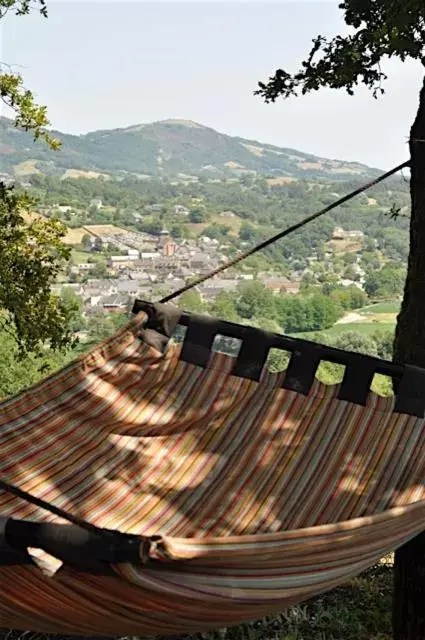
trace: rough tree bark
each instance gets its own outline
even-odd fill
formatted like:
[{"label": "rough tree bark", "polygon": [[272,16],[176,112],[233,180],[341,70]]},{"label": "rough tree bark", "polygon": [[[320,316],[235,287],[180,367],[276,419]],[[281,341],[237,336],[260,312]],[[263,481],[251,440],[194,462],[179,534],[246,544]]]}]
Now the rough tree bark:
[{"label": "rough tree bark", "polygon": [[[404,296],[397,325],[394,349],[394,357],[397,362],[405,362],[425,368],[425,80],[420,94],[419,107],[410,135],[411,173],[410,191],[412,208],[410,230],[410,251]],[[393,633],[394,640],[425,640],[425,532],[398,550],[395,555],[394,578]]]}]

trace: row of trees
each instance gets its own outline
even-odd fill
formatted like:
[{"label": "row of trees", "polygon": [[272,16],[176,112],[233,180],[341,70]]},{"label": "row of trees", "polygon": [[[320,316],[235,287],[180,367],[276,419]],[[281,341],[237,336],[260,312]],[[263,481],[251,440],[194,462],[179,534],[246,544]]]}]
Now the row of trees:
[{"label": "row of trees", "polygon": [[[98,314],[87,319],[83,318],[81,302],[72,290],[66,289],[61,293],[64,301],[70,309],[70,326],[73,332],[86,332],[85,340],[62,352],[45,351],[41,358],[30,353],[20,358],[16,342],[8,333],[0,332],[0,400],[16,393],[36,383],[46,375],[65,365],[80,354],[111,335],[128,320],[128,313],[112,314]],[[373,335],[367,336],[349,330],[338,336],[331,336],[325,333],[313,333],[308,338],[341,349],[391,359],[392,353],[393,333],[376,331]],[[191,293],[184,296],[181,304],[186,308],[192,307],[192,311],[217,313],[219,317],[252,325],[264,330],[281,331],[278,318],[269,318],[265,316],[252,317],[249,319],[238,316],[231,297],[222,293],[213,304],[207,306],[200,304],[197,295]],[[313,308],[310,318],[305,312],[306,307],[301,308],[291,307],[291,299],[282,298],[280,302],[282,307],[286,306],[285,322],[302,323],[314,332],[326,327],[331,316],[327,315],[327,307],[321,308],[319,295],[317,300],[313,302]],[[318,379],[327,384],[333,384],[341,381],[343,373],[341,366],[323,363],[318,372]],[[271,350],[267,363],[268,368],[275,373],[285,369],[290,357],[285,351]],[[234,355],[238,346],[231,340],[222,339],[215,347]],[[378,379],[374,385],[373,389],[382,395],[391,394],[391,387],[388,381]],[[239,297],[237,308],[243,312],[251,312],[249,301],[244,291]],[[308,298],[302,301],[308,304]]]},{"label": "row of trees", "polygon": [[197,292],[188,292],[181,297],[180,305],[187,310],[197,313],[210,313],[215,317],[225,320],[255,324],[261,328],[277,332],[295,333],[320,331],[331,328],[339,318],[348,310],[358,308],[366,305],[368,301],[366,294],[357,287],[341,288],[336,287],[324,293],[323,289],[311,288],[305,290],[303,295],[276,295],[259,281],[242,283],[234,293],[221,292],[211,304],[204,303]]}]

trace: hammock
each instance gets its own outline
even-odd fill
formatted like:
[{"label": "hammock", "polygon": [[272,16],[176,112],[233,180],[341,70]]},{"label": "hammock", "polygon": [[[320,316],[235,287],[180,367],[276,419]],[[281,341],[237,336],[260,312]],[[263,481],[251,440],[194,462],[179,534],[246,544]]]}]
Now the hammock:
[{"label": "hammock", "polygon": [[[126,327],[48,379],[0,405],[0,581],[0,625],[4,627],[73,635],[146,635],[196,632],[261,618],[340,585],[425,529],[425,371],[209,318],[179,313],[174,306],[137,303],[135,316]],[[340,385],[324,386],[314,376],[322,360],[345,364],[344,379]],[[387,374],[396,380],[397,396],[385,399],[369,391],[375,373]],[[264,365],[270,347],[292,353],[287,371],[272,375]],[[241,341],[237,357],[212,350],[217,334]],[[169,339],[178,325],[187,330],[181,346]]]}]

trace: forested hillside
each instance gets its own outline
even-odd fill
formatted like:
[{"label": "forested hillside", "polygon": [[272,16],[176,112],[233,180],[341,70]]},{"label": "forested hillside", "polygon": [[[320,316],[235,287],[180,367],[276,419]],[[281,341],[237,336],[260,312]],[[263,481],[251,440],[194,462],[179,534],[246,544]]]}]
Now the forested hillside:
[{"label": "forested hillside", "polygon": [[96,131],[77,136],[55,131],[52,134],[62,140],[62,150],[56,154],[40,142],[33,144],[26,134],[13,126],[7,118],[0,118],[0,148],[1,170],[18,175],[40,171],[46,174],[62,175],[69,170],[94,171],[109,174],[123,173],[155,175],[159,176],[181,174],[212,177],[260,174],[284,178],[329,178],[336,181],[352,176],[368,177],[377,175],[377,171],[359,163],[326,159],[304,152],[222,134],[209,127],[188,120],[170,120],[118,129]]},{"label": "forested hillside", "polygon": [[[132,178],[115,180],[73,178],[62,180],[53,176],[33,175],[28,179],[33,193],[39,200],[40,206],[51,213],[56,205],[69,207],[68,211],[55,212],[72,229],[87,224],[113,224],[156,234],[166,227],[175,238],[201,234],[229,243],[235,247],[250,246],[329,204],[342,195],[359,186],[359,179],[339,183],[303,181],[277,186],[262,178],[247,176],[235,182],[227,180],[213,181],[203,180],[186,184],[165,179],[139,180]],[[276,260],[304,260],[314,252],[323,253],[325,243],[330,240],[335,227],[365,232],[367,240],[366,247],[373,250],[377,244],[389,259],[402,260],[407,259],[409,218],[407,185],[403,178],[395,178],[352,200],[290,237],[268,249],[266,255]],[[103,207],[99,209],[89,204],[95,199],[101,199]]]}]

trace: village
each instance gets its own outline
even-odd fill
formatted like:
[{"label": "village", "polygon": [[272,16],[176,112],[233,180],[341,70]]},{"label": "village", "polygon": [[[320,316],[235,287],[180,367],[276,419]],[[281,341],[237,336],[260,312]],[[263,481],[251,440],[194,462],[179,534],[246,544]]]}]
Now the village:
[{"label": "village", "polygon": [[[55,286],[57,292],[63,287],[71,288],[83,301],[84,314],[88,316],[102,312],[122,312],[135,297],[148,300],[157,299],[183,287],[187,282],[212,271],[228,261],[228,246],[222,244],[216,239],[201,235],[195,239],[173,239],[165,228],[156,236],[140,232],[128,231],[106,224],[102,225],[87,225],[82,243],[84,250],[78,252],[80,259],[72,264],[64,280]],[[244,281],[260,280],[264,286],[277,294],[298,294],[305,278],[314,279],[321,267],[316,254],[308,258],[306,267],[290,270],[288,274],[282,275],[271,270],[255,273],[227,270],[195,288],[203,302],[212,302],[220,293],[232,293]],[[338,282],[341,286],[357,286],[362,289],[365,274],[360,265],[358,253],[361,249],[364,236],[361,231],[345,231],[339,227],[334,230],[324,257],[328,272],[332,272],[335,252],[340,243],[344,250],[353,253],[353,262],[350,266],[351,279],[339,273]]]}]

